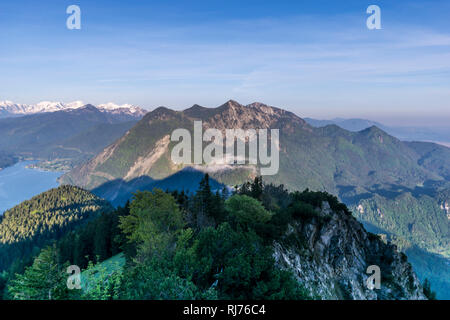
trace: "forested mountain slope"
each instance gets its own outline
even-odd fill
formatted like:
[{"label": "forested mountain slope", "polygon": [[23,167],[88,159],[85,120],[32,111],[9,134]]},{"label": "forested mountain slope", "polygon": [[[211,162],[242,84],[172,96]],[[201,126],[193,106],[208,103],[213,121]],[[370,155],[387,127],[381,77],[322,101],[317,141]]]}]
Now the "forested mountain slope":
[{"label": "forested mountain slope", "polygon": [[53,240],[59,238],[72,229],[90,219],[96,216],[101,212],[106,212],[112,209],[108,202],[97,197],[88,191],[72,186],[64,186],[50,190],[32,198],[5,212],[0,218],[0,269],[1,270],[7,269],[15,261],[21,265],[21,259],[29,257],[36,253],[39,248]]},{"label": "forested mountain slope", "polygon": [[[242,185],[230,196],[225,188],[222,193],[212,192],[209,177],[205,174],[195,195],[178,192],[166,193],[159,189],[136,193],[130,204],[111,213],[102,215],[77,230],[71,232],[51,246],[43,249],[29,267],[7,280],[5,297],[12,299],[185,299],[391,299],[425,299],[432,296],[431,292],[420,284],[405,255],[398,252],[395,246],[384,242],[377,236],[367,232],[336,197],[322,192],[289,192],[281,186],[264,185],[259,177],[252,183]],[[82,290],[68,290],[66,267],[75,263],[83,269]],[[367,267],[375,265],[380,268],[381,288],[369,289]],[[123,255],[117,255],[118,250],[123,250]]]}]

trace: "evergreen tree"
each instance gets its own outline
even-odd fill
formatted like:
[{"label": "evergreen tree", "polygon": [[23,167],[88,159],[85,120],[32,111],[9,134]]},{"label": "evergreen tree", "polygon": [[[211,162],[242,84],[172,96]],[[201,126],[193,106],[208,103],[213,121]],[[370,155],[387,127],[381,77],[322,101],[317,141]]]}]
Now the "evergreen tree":
[{"label": "evergreen tree", "polygon": [[62,266],[58,262],[57,251],[55,246],[43,249],[38,257],[34,261],[32,266],[27,267],[24,274],[17,274],[15,279],[12,279],[8,289],[9,293],[14,299],[25,300],[46,300],[67,299],[69,296],[69,292],[67,286],[67,274]]},{"label": "evergreen tree", "polygon": [[264,186],[263,185],[263,181],[261,176],[256,176],[251,186],[251,190],[250,194],[254,199],[261,200],[262,198],[263,190]]},{"label": "evergreen tree", "polygon": [[423,285],[423,291],[426,297],[430,300],[436,300],[436,293],[431,290],[431,285],[428,279],[425,279]]},{"label": "evergreen tree", "polygon": [[209,175],[205,173],[205,175],[200,182],[199,188],[197,192],[193,197],[192,201],[192,205],[190,209],[190,217],[191,223],[196,229],[200,229],[209,226],[213,226],[216,224],[215,217],[216,212],[214,210],[214,195],[211,191],[209,180]]}]

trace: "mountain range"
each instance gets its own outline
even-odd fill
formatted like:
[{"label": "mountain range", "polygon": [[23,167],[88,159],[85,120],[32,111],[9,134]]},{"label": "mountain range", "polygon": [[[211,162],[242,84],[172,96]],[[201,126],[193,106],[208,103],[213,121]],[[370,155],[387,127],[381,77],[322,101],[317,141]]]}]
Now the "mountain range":
[{"label": "mountain range", "polygon": [[[74,110],[82,108],[87,105],[81,101],[76,101],[68,103],[45,101],[35,104],[19,104],[9,101],[0,101],[0,118],[13,117],[35,114],[53,112],[67,110]],[[138,118],[142,117],[146,112],[145,110],[139,107],[128,104],[118,105],[110,102],[105,104],[100,104],[95,107],[102,112],[115,114],[119,114],[131,116]]]},{"label": "mountain range", "polygon": [[359,131],[375,126],[379,128],[393,136],[405,141],[422,141],[435,142],[450,147],[450,126],[442,127],[436,126],[421,127],[413,126],[415,127],[407,126],[389,126],[373,121],[365,119],[353,118],[349,119],[339,118],[328,120],[319,120],[311,118],[303,118],[306,122],[315,127],[322,127],[333,124],[350,131]]},{"label": "mountain range", "polygon": [[[251,165],[192,166],[175,164],[171,159],[171,152],[175,144],[169,137],[175,129],[184,128],[193,133],[193,121],[202,120],[203,128],[230,129],[268,128],[280,130],[280,169],[276,175],[263,177],[266,183],[282,184],[291,190],[311,189],[330,192],[350,207],[359,220],[398,242],[404,249],[417,248],[428,254],[436,254],[443,259],[441,275],[448,274],[448,259],[450,255],[450,209],[450,149],[434,143],[401,141],[376,126],[353,132],[333,124],[322,127],[314,127],[293,113],[260,103],[253,103],[245,106],[231,100],[216,108],[207,108],[197,105],[183,111],[176,111],[163,107],[150,112],[124,135],[87,162],[75,168],[60,179],[62,183],[74,184],[88,189],[118,205],[129,199],[135,190],[150,190],[156,186],[163,185],[168,188],[189,189],[199,172],[208,172],[218,185],[234,185],[239,184],[258,175],[260,167]],[[448,278],[437,276],[442,293],[449,292],[450,284]],[[419,276],[423,276],[433,272],[420,261],[417,263]],[[176,185],[167,181],[176,181]]]},{"label": "mountain range", "polygon": [[[25,115],[0,119],[0,148],[4,158],[31,159],[50,161],[64,160],[75,163],[88,159],[119,138],[141,118],[141,111],[134,112],[130,109],[122,110],[111,106],[102,108],[91,105],[85,105],[75,108],[67,108],[57,111],[48,111]],[[14,162],[3,160],[4,163],[11,165]]]},{"label": "mountain range", "polygon": [[[243,129],[256,128],[280,128],[280,172],[272,177],[268,176],[267,180],[282,183],[290,188],[308,187],[317,190],[324,190],[345,196],[351,193],[346,187],[351,186],[369,188],[376,186],[402,185],[411,189],[432,184],[446,184],[450,176],[450,168],[449,163],[450,149],[431,143],[413,143],[403,142],[374,126],[358,132],[351,132],[334,125],[317,128],[313,127],[293,113],[259,103],[244,106],[234,101],[230,101],[217,108],[206,108],[196,105],[183,111],[175,111],[161,107],[149,113],[126,134],[82,166],[69,173],[65,178],[85,187],[94,188],[116,179],[127,181],[144,176],[154,179],[163,179],[183,169],[186,166],[175,165],[170,158],[170,152],[174,144],[170,140],[171,133],[178,128],[185,128],[192,131],[194,120],[202,120],[204,128],[216,128],[220,130],[239,128]],[[198,167],[199,170],[207,170],[219,180],[229,185],[243,182],[248,176],[254,176],[258,171],[257,166],[228,166]],[[242,173],[233,178],[227,173],[241,169]]]}]

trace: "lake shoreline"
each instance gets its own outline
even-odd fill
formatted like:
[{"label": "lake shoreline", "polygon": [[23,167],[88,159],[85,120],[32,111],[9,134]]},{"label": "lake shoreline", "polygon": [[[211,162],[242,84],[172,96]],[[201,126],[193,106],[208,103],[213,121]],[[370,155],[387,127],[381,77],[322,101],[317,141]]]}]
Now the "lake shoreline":
[{"label": "lake shoreline", "polygon": [[27,167],[38,160],[27,160],[25,161],[20,161],[13,165],[0,170],[0,215],[22,202],[50,189],[60,186],[59,177],[63,175],[63,172],[58,172],[46,171]]}]

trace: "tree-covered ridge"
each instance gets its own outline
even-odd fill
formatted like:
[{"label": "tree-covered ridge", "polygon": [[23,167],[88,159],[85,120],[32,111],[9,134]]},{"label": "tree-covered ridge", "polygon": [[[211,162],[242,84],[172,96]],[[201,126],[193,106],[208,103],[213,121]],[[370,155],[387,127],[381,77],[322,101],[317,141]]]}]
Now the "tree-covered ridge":
[{"label": "tree-covered ridge", "polygon": [[442,205],[436,199],[426,195],[415,196],[408,192],[399,195],[391,199],[381,195],[377,195],[360,201],[358,206],[353,206],[355,214],[360,220],[370,223],[387,232],[402,238],[428,251],[438,253],[448,257],[450,244],[450,222],[447,216],[447,212],[439,206]]},{"label": "tree-covered ridge", "polygon": [[[6,298],[15,299],[188,299],[302,299],[319,298],[306,289],[302,279],[294,275],[293,270],[281,267],[276,263],[274,243],[288,241],[287,233],[291,224],[297,222],[327,225],[333,218],[320,214],[325,202],[339,217],[357,224],[348,209],[333,196],[323,192],[289,192],[282,186],[264,185],[260,178],[239,188],[230,196],[227,190],[212,192],[207,174],[201,182],[197,193],[174,192],[170,193],[158,189],[136,193],[131,203],[112,212],[103,214],[77,230],[68,233],[53,245],[42,250],[32,264],[23,271],[15,274],[9,273],[3,284]],[[66,266],[76,264],[83,270],[83,277],[82,290],[67,290],[65,286],[67,278]],[[400,276],[402,280],[409,281],[412,291],[424,296],[405,258],[401,258],[405,273]],[[377,247],[392,248],[370,233],[370,242]],[[111,257],[110,261],[126,259],[113,268],[101,262]],[[389,264],[392,259],[374,251],[375,256]],[[393,285],[399,285],[398,274],[390,278]],[[301,250],[300,238],[291,244]],[[343,245],[352,246],[353,239]],[[318,263],[329,264],[325,259]],[[366,246],[364,241],[358,245]]]},{"label": "tree-covered ridge", "polygon": [[429,278],[439,298],[446,299],[450,298],[450,270],[449,266],[450,260],[450,221],[446,206],[450,201],[450,188],[432,195],[422,194],[414,194],[414,190],[405,193],[389,195],[389,193],[375,195],[361,200],[358,205],[351,206],[355,216],[373,231],[384,236],[396,243],[400,250],[406,252],[416,272],[420,279]]},{"label": "tree-covered ridge", "polygon": [[[202,181],[199,192],[195,194],[176,193],[170,194],[157,189],[150,192],[137,192],[131,204],[100,216],[77,230],[69,233],[53,245],[43,250],[29,267],[17,274],[11,274],[6,284],[7,290],[5,298],[20,299],[229,299],[302,299],[310,297],[288,271],[280,270],[275,266],[270,243],[263,238],[264,234],[254,229],[268,224],[272,214],[257,200],[245,195],[235,195],[228,199],[227,192],[211,192],[207,175]],[[85,274],[95,273],[100,282],[83,284],[89,291],[64,290],[63,278],[65,267],[74,263],[87,270]],[[102,267],[92,265],[117,254],[119,248],[124,252],[127,262],[121,272],[112,274],[102,272]],[[42,272],[43,268],[54,270],[58,274]],[[83,256],[88,257],[89,261],[83,260]]]},{"label": "tree-covered ridge", "polygon": [[50,232],[63,228],[72,223],[84,219],[86,214],[91,214],[109,207],[108,202],[100,199],[91,193],[78,187],[70,186],[64,186],[52,189],[21,203],[13,208],[6,211],[3,215],[0,221],[0,243],[4,244],[17,242]]},{"label": "tree-covered ridge", "polygon": [[0,263],[0,270],[7,268],[14,260],[31,254],[34,248],[39,248],[50,240],[57,239],[81,223],[95,216],[103,211],[110,211],[112,209],[108,202],[97,197],[91,193],[78,187],[70,186],[61,186],[61,187],[50,190],[32,198],[7,211],[0,218],[0,252],[2,256]]},{"label": "tree-covered ridge", "polygon": [[130,207],[130,214],[120,218],[120,227],[126,236],[126,243],[130,248],[125,252],[129,262],[123,272],[123,276],[119,291],[119,297],[125,299],[306,299],[310,297],[299,282],[295,280],[290,272],[278,269],[275,265],[269,239],[264,237],[264,233],[256,230],[268,226],[273,213],[269,212],[258,200],[245,195],[234,195],[227,199],[227,193],[211,192],[207,174],[200,184],[200,188],[196,194],[190,195],[176,192],[169,194],[157,189],[152,192],[137,193]]}]

